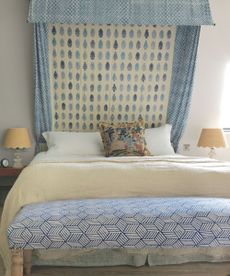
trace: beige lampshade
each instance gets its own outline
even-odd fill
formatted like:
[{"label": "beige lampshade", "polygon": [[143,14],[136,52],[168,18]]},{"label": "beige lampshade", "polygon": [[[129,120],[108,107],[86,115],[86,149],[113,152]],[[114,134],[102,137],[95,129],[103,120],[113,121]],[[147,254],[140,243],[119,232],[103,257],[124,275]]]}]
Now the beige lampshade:
[{"label": "beige lampshade", "polygon": [[197,147],[205,147],[214,148],[227,147],[227,143],[225,139],[225,136],[222,129],[218,128],[205,128],[203,129],[202,129],[200,137],[198,143]]},{"label": "beige lampshade", "polygon": [[4,147],[7,148],[17,149],[17,148],[21,149],[26,148],[30,148],[31,146],[31,142],[29,134],[27,128],[11,128],[6,131],[6,132],[3,144]]}]

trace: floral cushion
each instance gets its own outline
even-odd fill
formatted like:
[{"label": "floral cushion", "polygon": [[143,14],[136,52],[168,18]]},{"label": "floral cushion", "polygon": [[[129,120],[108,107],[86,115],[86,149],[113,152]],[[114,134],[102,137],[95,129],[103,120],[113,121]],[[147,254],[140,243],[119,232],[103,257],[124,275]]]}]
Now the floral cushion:
[{"label": "floral cushion", "polygon": [[129,122],[114,124],[103,122],[99,124],[102,140],[104,145],[105,153],[106,157],[113,156],[142,156],[149,155],[149,151],[147,150],[144,135],[145,128],[143,122],[139,121],[140,122],[135,122],[129,123]]}]

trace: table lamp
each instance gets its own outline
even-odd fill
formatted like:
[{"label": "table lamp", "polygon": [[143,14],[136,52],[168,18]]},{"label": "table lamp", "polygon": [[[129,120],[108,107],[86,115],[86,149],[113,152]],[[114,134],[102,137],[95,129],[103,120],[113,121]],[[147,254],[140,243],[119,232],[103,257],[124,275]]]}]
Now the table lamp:
[{"label": "table lamp", "polygon": [[15,156],[13,160],[13,167],[16,168],[21,168],[23,167],[20,150],[22,149],[26,149],[31,147],[31,142],[29,134],[27,128],[11,128],[6,131],[6,132],[3,144],[4,147],[10,149],[14,149],[15,151]]},{"label": "table lamp", "polygon": [[218,148],[223,147],[223,148],[227,147],[227,142],[226,142],[224,133],[222,129],[218,128],[206,128],[202,129],[201,133],[197,146],[200,147],[206,147],[210,148],[210,151],[208,155],[211,159],[212,158],[216,155],[215,148]]}]

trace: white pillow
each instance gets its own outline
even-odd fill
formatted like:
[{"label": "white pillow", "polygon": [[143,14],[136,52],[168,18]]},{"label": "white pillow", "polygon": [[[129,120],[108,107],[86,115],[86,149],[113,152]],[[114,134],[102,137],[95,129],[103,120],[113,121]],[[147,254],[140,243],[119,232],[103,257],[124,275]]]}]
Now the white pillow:
[{"label": "white pillow", "polygon": [[153,156],[154,155],[170,155],[175,154],[174,150],[171,144],[170,137],[171,139],[171,132],[172,126],[167,124],[166,125],[156,128],[146,129],[145,132],[145,139],[147,144],[147,148]]},{"label": "white pillow", "polygon": [[66,154],[89,155],[104,155],[103,149],[103,145],[101,139],[100,133],[98,132],[60,132],[53,131],[49,132],[46,132],[42,134],[45,139],[47,143],[48,149],[52,151],[52,153],[62,154]]}]

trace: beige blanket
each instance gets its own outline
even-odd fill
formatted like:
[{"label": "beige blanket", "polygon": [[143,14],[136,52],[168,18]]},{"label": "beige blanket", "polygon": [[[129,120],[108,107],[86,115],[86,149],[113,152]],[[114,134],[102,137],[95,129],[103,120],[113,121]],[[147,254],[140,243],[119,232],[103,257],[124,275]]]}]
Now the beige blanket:
[{"label": "beige blanket", "polygon": [[214,160],[198,158],[191,158],[175,155],[176,156],[154,157],[127,157],[119,158],[85,157],[67,156],[62,158],[48,155],[44,153],[39,155],[20,175],[7,197],[4,207],[0,232],[0,249],[7,271],[7,276],[10,275],[10,258],[6,235],[8,226],[16,214],[24,205],[32,203],[64,199],[101,198],[119,197],[176,196],[198,196],[221,197],[230,197],[230,164]]}]

